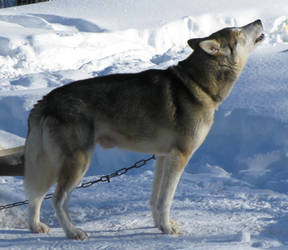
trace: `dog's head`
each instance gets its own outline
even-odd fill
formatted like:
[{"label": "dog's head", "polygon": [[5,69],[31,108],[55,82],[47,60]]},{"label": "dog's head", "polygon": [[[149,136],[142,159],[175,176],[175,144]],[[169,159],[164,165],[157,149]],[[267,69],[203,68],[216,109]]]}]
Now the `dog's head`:
[{"label": "dog's head", "polygon": [[262,22],[258,20],[242,27],[238,27],[226,28],[212,34],[209,37],[203,38],[190,39],[188,42],[189,46],[195,51],[201,51],[208,55],[216,58],[224,63],[232,64],[241,68],[243,67],[249,55],[257,45],[261,43],[264,38]]}]

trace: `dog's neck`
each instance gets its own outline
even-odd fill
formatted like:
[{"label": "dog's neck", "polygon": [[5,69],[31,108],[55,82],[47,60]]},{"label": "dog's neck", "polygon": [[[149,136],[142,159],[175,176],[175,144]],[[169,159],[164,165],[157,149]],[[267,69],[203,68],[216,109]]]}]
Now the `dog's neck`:
[{"label": "dog's neck", "polygon": [[[193,76],[191,76],[187,70],[179,64],[178,65],[169,67],[168,69],[183,85],[190,94],[195,98],[201,101],[202,103],[203,97],[207,97],[215,104],[216,108],[223,100],[221,96],[212,94],[208,88],[206,88],[200,84],[198,84],[196,80],[194,80]],[[206,99],[207,98],[203,99],[206,100]]]},{"label": "dog's neck", "polygon": [[179,62],[176,66],[172,67],[174,72],[178,72],[179,77],[183,77],[182,78],[183,83],[187,85],[188,89],[192,85],[196,85],[213,100],[218,107],[229,94],[235,82],[243,69],[239,67],[234,65],[225,64],[225,62],[218,60],[211,60],[205,55],[193,52],[188,58],[184,60]]}]

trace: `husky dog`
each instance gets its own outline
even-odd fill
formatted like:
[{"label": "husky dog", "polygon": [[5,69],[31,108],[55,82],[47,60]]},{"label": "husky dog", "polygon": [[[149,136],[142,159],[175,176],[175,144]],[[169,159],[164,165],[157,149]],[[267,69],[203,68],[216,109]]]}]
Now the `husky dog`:
[{"label": "husky dog", "polygon": [[29,201],[29,223],[31,231],[37,233],[45,233],[49,231],[49,227],[40,221],[40,209],[42,201],[47,191],[52,184],[57,183],[54,199],[54,205],[59,222],[62,226],[68,238],[84,240],[88,238],[87,234],[73,225],[68,213],[67,204],[72,191],[87,171],[95,145],[99,144],[104,148],[117,147],[147,153],[154,153],[157,157],[156,169],[150,201],[154,223],[164,234],[181,234],[180,230],[176,223],[170,219],[170,210],[175,191],[181,175],[187,163],[193,154],[205,139],[212,125],[215,111],[229,94],[235,81],[239,76],[251,52],[264,38],[261,21],[258,20],[242,27],[225,28],[204,38],[191,39],[187,42],[194,51],[188,58],[165,70],[150,70],[133,74],[117,74],[77,81],[53,90],[35,105],[29,116],[29,129],[24,151],[25,161],[25,176],[24,183]]}]

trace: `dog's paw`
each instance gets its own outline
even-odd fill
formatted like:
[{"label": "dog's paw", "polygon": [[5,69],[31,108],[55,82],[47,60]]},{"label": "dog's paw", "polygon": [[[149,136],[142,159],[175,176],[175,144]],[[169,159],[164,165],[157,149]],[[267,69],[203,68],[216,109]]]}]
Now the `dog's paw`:
[{"label": "dog's paw", "polygon": [[170,222],[166,224],[160,225],[160,230],[165,234],[181,235],[182,234],[181,230],[176,221],[174,221],[170,219]]},{"label": "dog's paw", "polygon": [[34,225],[31,225],[30,228],[31,232],[36,233],[48,233],[50,230],[50,228],[45,224],[41,222],[38,223]]},{"label": "dog's paw", "polygon": [[82,230],[78,228],[74,228],[76,229],[72,231],[73,232],[67,233],[67,237],[71,239],[80,240],[86,240],[88,239],[88,235]]},{"label": "dog's paw", "polygon": [[181,235],[182,233],[181,229],[176,221],[170,219],[170,224],[172,232],[171,234]]}]

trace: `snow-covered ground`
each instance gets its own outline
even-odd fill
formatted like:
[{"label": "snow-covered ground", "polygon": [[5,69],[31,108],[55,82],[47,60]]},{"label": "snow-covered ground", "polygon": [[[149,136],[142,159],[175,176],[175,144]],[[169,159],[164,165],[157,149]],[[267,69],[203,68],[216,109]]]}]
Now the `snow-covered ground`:
[{"label": "snow-covered ground", "polygon": [[[205,36],[223,27],[243,25],[259,18],[263,21],[266,36],[266,40],[253,54],[231,94],[216,114],[215,123],[207,139],[191,160],[181,180],[176,194],[172,213],[182,228],[183,236],[163,236],[153,225],[148,202],[153,173],[153,165],[134,171],[128,175],[113,179],[110,184],[97,184],[87,189],[75,191],[71,201],[71,215],[76,224],[88,232],[90,239],[85,242],[68,241],[58,224],[50,201],[43,202],[42,219],[53,228],[48,235],[36,235],[28,233],[26,221],[26,206],[0,211],[0,248],[15,249],[56,249],[60,248],[79,249],[243,249],[288,249],[288,243],[288,91],[288,4],[286,0],[240,1],[221,0],[217,1],[199,0],[194,1],[184,0],[171,1],[163,0],[56,0],[49,2],[0,10],[0,147],[5,148],[23,144],[27,129],[27,118],[29,111],[37,100],[54,88],[75,80],[119,72],[136,72],[150,68],[165,68],[185,58],[192,50],[185,45],[189,38]],[[145,156],[137,153],[97,148],[93,162],[85,180],[96,179],[96,175],[107,174],[119,168],[129,166]],[[25,199],[21,178],[0,177],[0,205]]]}]

